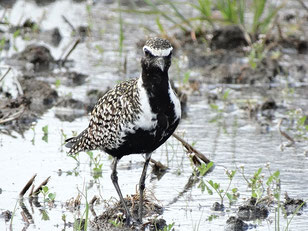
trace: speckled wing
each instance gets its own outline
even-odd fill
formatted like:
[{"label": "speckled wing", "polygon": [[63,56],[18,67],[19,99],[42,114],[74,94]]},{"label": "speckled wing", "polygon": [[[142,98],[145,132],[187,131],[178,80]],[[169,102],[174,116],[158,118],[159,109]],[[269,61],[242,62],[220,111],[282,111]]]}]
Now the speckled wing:
[{"label": "speckled wing", "polygon": [[120,131],[129,124],[133,124],[136,119],[137,119],[141,109],[138,95],[137,83],[137,79],[132,80],[125,81],[115,86],[115,88],[107,92],[103,97],[99,99],[92,112],[88,128],[78,136],[68,141],[74,145],[71,145],[70,155],[82,151],[93,150],[97,149],[104,150],[110,150],[118,148],[124,141]]}]

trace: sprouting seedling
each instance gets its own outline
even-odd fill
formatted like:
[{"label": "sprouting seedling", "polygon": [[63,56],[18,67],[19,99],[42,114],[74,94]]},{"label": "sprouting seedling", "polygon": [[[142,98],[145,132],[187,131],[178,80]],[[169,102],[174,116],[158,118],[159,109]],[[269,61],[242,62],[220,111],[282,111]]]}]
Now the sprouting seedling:
[{"label": "sprouting seedling", "polygon": [[[229,183],[226,189],[222,189],[220,184],[215,182],[212,180],[208,180],[204,181],[201,177],[201,180],[198,187],[202,189],[201,190],[203,193],[206,189],[209,195],[213,195],[213,189],[221,199],[221,205],[223,205],[223,201],[226,196],[229,200],[230,204],[235,201],[237,200],[238,196],[237,192],[238,192],[237,188],[233,188],[230,193],[229,191],[231,186],[232,180],[233,180],[236,173],[236,170],[226,170],[226,173],[229,179]],[[205,163],[198,167],[199,173],[200,171],[200,176],[204,176],[205,173],[213,166],[213,162],[210,162],[207,167],[206,165],[205,167]]]},{"label": "sprouting seedling", "polygon": [[35,145],[35,138],[36,134],[35,130],[35,126],[33,126],[35,125],[31,126],[31,130],[33,131],[33,138],[31,140],[32,145]]},{"label": "sprouting seedling", "polygon": [[173,228],[175,223],[174,222],[170,224],[169,224],[165,226],[164,226],[163,230],[159,230],[162,231],[171,231]]},{"label": "sprouting seedling", "polygon": [[102,171],[103,163],[101,163],[101,155],[97,155],[96,157],[93,156],[93,152],[89,151],[87,153],[90,158],[90,167],[93,164],[94,165],[92,171],[94,172],[92,172],[94,180],[95,179],[99,179],[97,178],[102,177]]},{"label": "sprouting seedling", "polygon": [[51,193],[49,190],[48,185],[47,187],[46,185],[41,187],[43,188],[39,191],[41,192],[43,196],[44,202],[54,202],[54,201],[56,197],[56,193]]},{"label": "sprouting seedling", "polygon": [[58,78],[55,82],[55,87],[58,88],[59,88],[61,84],[61,80],[59,79]]},{"label": "sprouting seedling", "polygon": [[0,41],[0,50],[1,52],[4,48],[6,43],[6,39],[4,38],[3,37]]},{"label": "sprouting seedling", "polygon": [[117,228],[121,228],[123,225],[123,221],[120,219],[113,219],[115,220],[110,219],[109,222],[110,223],[115,227]]},{"label": "sprouting seedling", "polygon": [[60,129],[61,135],[61,141],[60,141],[61,143],[60,147],[60,151],[63,152],[63,146],[65,143],[66,138],[67,140],[67,134],[65,134],[63,129]]},{"label": "sprouting seedling", "polygon": [[190,73],[191,72],[187,71],[184,73],[184,77],[183,82],[184,84],[188,84],[189,83]]},{"label": "sprouting seedling", "polygon": [[48,142],[48,125],[44,125],[46,126],[42,127],[43,135],[42,140],[44,140],[47,144]]},{"label": "sprouting seedling", "polygon": [[17,29],[13,34],[13,47],[15,51],[18,51],[18,49],[16,45],[16,39],[20,34],[20,29]]}]

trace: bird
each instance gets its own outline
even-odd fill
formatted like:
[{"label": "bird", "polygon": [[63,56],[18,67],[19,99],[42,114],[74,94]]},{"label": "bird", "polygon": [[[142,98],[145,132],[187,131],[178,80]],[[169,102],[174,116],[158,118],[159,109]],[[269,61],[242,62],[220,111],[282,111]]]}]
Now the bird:
[{"label": "bird", "polygon": [[141,60],[141,73],[139,77],[124,81],[119,83],[98,100],[91,114],[88,127],[77,136],[66,140],[66,147],[70,148],[68,155],[73,155],[82,151],[101,150],[107,153],[113,157],[111,179],[124,209],[126,224],[130,224],[132,217],[124,199],[118,183],[117,168],[118,161],[125,156],[133,154],[145,154],[145,160],[141,176],[139,182],[139,199],[138,216],[137,221],[142,223],[143,203],[143,195],[145,187],[145,182],[146,174],[152,152],[164,143],[173,133],[179,124],[181,117],[181,107],[180,102],[170,83],[168,72],[171,65],[172,54],[173,48],[170,42],[166,39],[158,37],[147,39],[143,48],[143,54]]}]

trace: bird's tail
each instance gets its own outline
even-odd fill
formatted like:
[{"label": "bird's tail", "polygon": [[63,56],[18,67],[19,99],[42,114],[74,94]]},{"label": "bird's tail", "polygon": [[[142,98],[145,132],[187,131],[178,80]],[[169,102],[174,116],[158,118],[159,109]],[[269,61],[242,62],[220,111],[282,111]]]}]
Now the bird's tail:
[{"label": "bird's tail", "polygon": [[79,152],[84,151],[85,151],[85,142],[87,138],[88,134],[88,132],[86,128],[85,130],[78,135],[79,136],[69,138],[65,140],[66,144],[65,143],[65,147],[70,148],[68,155],[73,155]]}]

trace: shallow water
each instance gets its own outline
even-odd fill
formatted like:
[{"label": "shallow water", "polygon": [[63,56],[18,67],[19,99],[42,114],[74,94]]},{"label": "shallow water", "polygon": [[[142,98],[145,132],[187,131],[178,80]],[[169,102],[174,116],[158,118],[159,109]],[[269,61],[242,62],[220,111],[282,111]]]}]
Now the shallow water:
[{"label": "shallow water", "polygon": [[[84,187],[88,187],[87,192],[89,201],[94,195],[100,195],[103,200],[118,200],[116,192],[110,179],[111,161],[108,156],[95,150],[94,155],[101,155],[103,165],[101,178],[95,180],[90,170],[94,167],[89,165],[90,161],[85,153],[80,154],[80,167],[77,162],[66,155],[61,131],[71,137],[72,131],[81,132],[88,124],[89,117],[85,116],[72,122],[63,122],[55,118],[56,107],[46,113],[34,126],[34,131],[30,129],[22,137],[17,133],[15,138],[1,134],[0,139],[0,178],[0,187],[3,191],[0,195],[0,213],[6,210],[14,211],[15,205],[16,209],[13,225],[13,230],[19,230],[25,227],[29,230],[73,230],[68,227],[64,228],[62,214],[66,215],[66,220],[73,222],[76,217],[64,206],[66,201],[78,195],[78,190],[85,192]],[[200,88],[206,92],[214,92],[229,89],[228,103],[216,102],[222,113],[211,109],[204,94],[189,96],[187,117],[182,120],[177,132],[215,163],[216,167],[205,179],[220,183],[222,188],[227,188],[228,180],[224,169],[233,170],[241,165],[245,165],[245,172],[249,177],[259,168],[269,162],[272,172],[279,170],[281,174],[281,182],[282,192],[288,192],[290,197],[307,199],[308,187],[308,158],[304,153],[307,149],[307,142],[298,142],[292,147],[287,147],[281,152],[281,144],[287,142],[279,133],[277,126],[280,119],[286,116],[286,110],[278,109],[273,120],[266,121],[269,125],[264,128],[259,122],[248,118],[248,112],[240,108],[248,99],[255,102],[263,101],[262,88],[237,85],[209,85],[205,83]],[[118,53],[118,12],[111,10],[117,8],[117,4],[98,3],[93,9],[93,35],[87,42],[80,44],[70,57],[75,63],[73,70],[89,75],[85,85],[72,88],[62,85],[57,90],[62,96],[72,92],[74,98],[83,99],[87,90],[99,87],[101,91],[130,76],[138,77],[140,55],[135,45],[138,40],[145,37],[143,29],[135,23],[134,15],[125,13],[121,16],[125,19],[125,35],[123,56]],[[159,180],[149,172],[146,182],[146,188],[149,194],[153,194],[165,209],[163,217],[169,224],[174,223],[175,230],[223,230],[228,217],[235,214],[236,206],[227,207],[226,212],[217,212],[210,210],[213,203],[220,200],[217,194],[209,195],[195,185],[174,202],[170,203],[182,192],[192,173],[191,164],[179,142],[171,137],[166,144],[162,145],[151,157],[169,166],[169,171]],[[20,17],[27,18],[31,8],[31,17],[38,19],[45,10],[46,16],[41,25],[48,30],[58,24],[64,37],[59,47],[52,49],[53,57],[59,57],[65,46],[72,43],[68,26],[60,20],[63,13],[76,26],[86,24],[89,20],[84,2],[79,4],[69,1],[59,1],[42,8],[26,1],[18,1],[11,10],[9,20],[13,23],[17,23]],[[19,194],[25,184],[36,172],[38,174],[35,181],[37,186],[50,175],[49,190],[56,193],[55,207],[45,209],[50,219],[42,220],[42,213],[38,207],[31,208],[27,200],[24,202],[33,215],[34,224],[27,225],[22,219],[20,207],[16,205]],[[132,155],[123,158],[119,163],[118,168],[119,183],[124,195],[135,193],[143,165],[143,158],[139,155]],[[277,99],[277,104],[293,109],[299,107],[308,108],[308,100],[305,94],[308,86],[297,87],[292,97],[283,95],[284,86],[278,85],[266,93]],[[242,177],[238,172],[230,187],[237,187],[241,193],[238,204],[249,198],[251,193]],[[290,227],[296,230],[305,230],[308,225],[308,214],[305,208],[303,215],[294,217]],[[275,213],[272,211],[266,220],[258,222],[258,226],[251,230],[274,230]],[[175,57],[175,62],[179,63],[181,68],[185,68],[185,58],[179,52]],[[181,79],[182,74],[174,65],[171,70],[174,81]],[[152,28],[151,22],[152,16],[137,15],[138,19],[148,19],[142,22]],[[43,135],[42,127],[48,125],[48,143],[42,140]],[[9,230],[9,224],[0,219],[0,230]],[[123,64],[124,56],[127,60],[127,73],[121,72]],[[98,215],[104,210],[103,205],[97,205],[94,209]],[[104,53],[97,52],[96,45],[103,46]],[[21,50],[25,45],[23,41],[16,41]],[[81,214],[84,210],[85,199],[82,198]],[[207,220],[213,214],[219,216],[211,221]],[[280,220],[285,226],[285,219]],[[224,205],[228,205],[227,198]],[[268,176],[264,168],[264,174]]]}]

